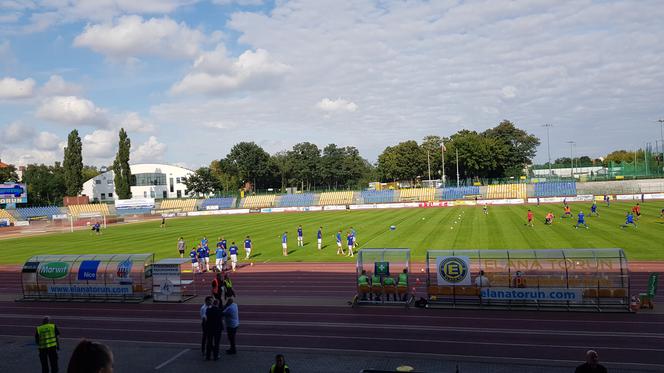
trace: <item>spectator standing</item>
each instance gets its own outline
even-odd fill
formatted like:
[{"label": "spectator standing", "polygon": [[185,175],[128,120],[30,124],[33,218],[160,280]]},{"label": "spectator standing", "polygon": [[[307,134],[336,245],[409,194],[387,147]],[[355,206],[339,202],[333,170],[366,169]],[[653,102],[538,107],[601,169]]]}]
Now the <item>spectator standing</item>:
[{"label": "spectator standing", "polygon": [[576,368],[575,373],[607,373],[607,369],[599,363],[598,353],[593,350],[588,350],[586,353],[586,362]]},{"label": "spectator standing", "polygon": [[202,334],[201,347],[201,352],[203,356],[205,356],[206,336],[207,338],[206,329],[206,321],[207,309],[211,306],[213,302],[213,298],[210,296],[206,296],[204,303],[201,307],[199,313],[201,321]]},{"label": "spectator standing", "polygon": [[270,373],[290,373],[289,367],[287,366],[285,362],[285,358],[282,354],[278,354],[275,358],[275,362],[270,369]]},{"label": "spectator standing", "polygon": [[181,258],[183,259],[186,246],[186,245],[185,241],[183,237],[179,237],[177,244],[178,251]]},{"label": "spectator standing", "polygon": [[113,373],[113,355],[109,347],[103,344],[83,339],[77,346],[73,352],[68,364],[67,373]]},{"label": "spectator standing", "polygon": [[488,287],[490,286],[490,282],[488,278],[485,276],[485,272],[482,270],[480,270],[479,274],[476,278],[475,281],[475,285],[478,287]]},{"label": "spectator standing", "polygon": [[50,365],[50,372],[55,373],[59,372],[58,365],[59,335],[59,331],[54,323],[52,323],[49,317],[46,315],[43,319],[42,324],[36,328],[35,335],[35,341],[39,350],[39,356],[43,373],[49,373],[49,363]]},{"label": "spectator standing", "polygon": [[239,319],[238,306],[234,303],[233,298],[229,298],[224,309],[223,313],[224,317],[224,321],[230,345],[230,348],[225,352],[228,354],[237,354],[236,345],[236,335],[240,324]]},{"label": "spectator standing", "polygon": [[212,281],[211,283],[212,291],[212,296],[221,303],[222,283],[222,278],[220,273],[217,273],[215,277]]},{"label": "spectator standing", "polygon": [[223,315],[219,307],[220,301],[215,299],[212,304],[213,305],[206,310],[206,321],[205,325],[206,331],[206,342],[205,359],[210,361],[211,354],[216,362],[219,357],[219,347],[223,325]]}]

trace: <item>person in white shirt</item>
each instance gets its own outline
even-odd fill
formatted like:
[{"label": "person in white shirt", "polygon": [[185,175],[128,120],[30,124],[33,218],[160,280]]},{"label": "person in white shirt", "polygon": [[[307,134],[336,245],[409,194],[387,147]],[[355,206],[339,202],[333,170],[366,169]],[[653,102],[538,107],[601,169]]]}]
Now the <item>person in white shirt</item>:
[{"label": "person in white shirt", "polygon": [[201,348],[202,354],[205,358],[206,336],[206,328],[205,326],[207,310],[212,306],[213,300],[212,296],[207,296],[204,303],[200,309],[200,315],[202,330],[202,337]]},{"label": "person in white shirt", "polygon": [[488,287],[490,286],[490,282],[488,278],[485,275],[484,271],[482,270],[480,270],[479,274],[476,278],[475,281],[475,285],[478,287]]},{"label": "person in white shirt", "polygon": [[239,319],[238,306],[234,302],[233,298],[229,298],[227,302],[223,311],[224,321],[226,328],[228,339],[229,339],[230,347],[226,352],[228,354],[237,354],[236,345],[236,335],[240,324]]}]

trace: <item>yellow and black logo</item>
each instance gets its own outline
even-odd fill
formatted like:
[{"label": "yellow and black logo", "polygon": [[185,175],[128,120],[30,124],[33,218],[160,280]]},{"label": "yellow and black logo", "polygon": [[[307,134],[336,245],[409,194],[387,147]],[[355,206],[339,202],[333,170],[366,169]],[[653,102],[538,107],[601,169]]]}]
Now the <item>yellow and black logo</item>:
[{"label": "yellow and black logo", "polygon": [[449,257],[441,261],[439,268],[439,272],[442,278],[446,281],[450,283],[460,283],[467,277],[469,272],[467,263],[463,259],[456,257]]}]

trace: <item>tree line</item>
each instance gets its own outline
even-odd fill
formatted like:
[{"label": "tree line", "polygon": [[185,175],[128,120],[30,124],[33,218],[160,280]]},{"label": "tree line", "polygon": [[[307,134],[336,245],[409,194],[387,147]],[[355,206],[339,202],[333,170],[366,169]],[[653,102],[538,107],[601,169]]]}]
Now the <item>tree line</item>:
[{"label": "tree line", "polygon": [[[82,148],[82,142],[78,132],[75,128],[68,135],[67,145],[64,149],[63,162],[56,162],[52,165],[38,164],[28,164],[23,172],[21,182],[26,184],[28,195],[28,205],[34,206],[61,205],[65,196],[78,196],[83,189],[84,182],[100,174],[100,170],[94,166],[83,165]],[[130,141],[126,132],[122,128],[119,133],[119,145],[115,160],[112,167],[115,173],[115,185],[118,198],[124,199],[131,198],[130,186],[131,174],[129,168],[129,161]],[[15,166],[11,165],[6,168],[0,169],[0,182],[19,181]]]}]

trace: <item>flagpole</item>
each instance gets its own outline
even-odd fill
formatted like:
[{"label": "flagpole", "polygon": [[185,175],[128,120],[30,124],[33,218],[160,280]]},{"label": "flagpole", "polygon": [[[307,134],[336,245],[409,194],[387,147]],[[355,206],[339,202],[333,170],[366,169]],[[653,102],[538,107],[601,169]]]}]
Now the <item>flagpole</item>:
[{"label": "flagpole", "polygon": [[429,183],[431,183],[431,174],[430,157],[430,152],[431,151],[427,150],[427,157],[428,171]]},{"label": "flagpole", "polygon": [[459,164],[458,153],[458,149],[454,149],[456,150],[456,165],[457,183],[457,187],[461,186],[460,185],[459,176]]},{"label": "flagpole", "polygon": [[441,142],[441,147],[442,165],[442,184],[444,188],[446,184],[445,175],[445,159],[444,157],[445,147],[443,142]]}]

